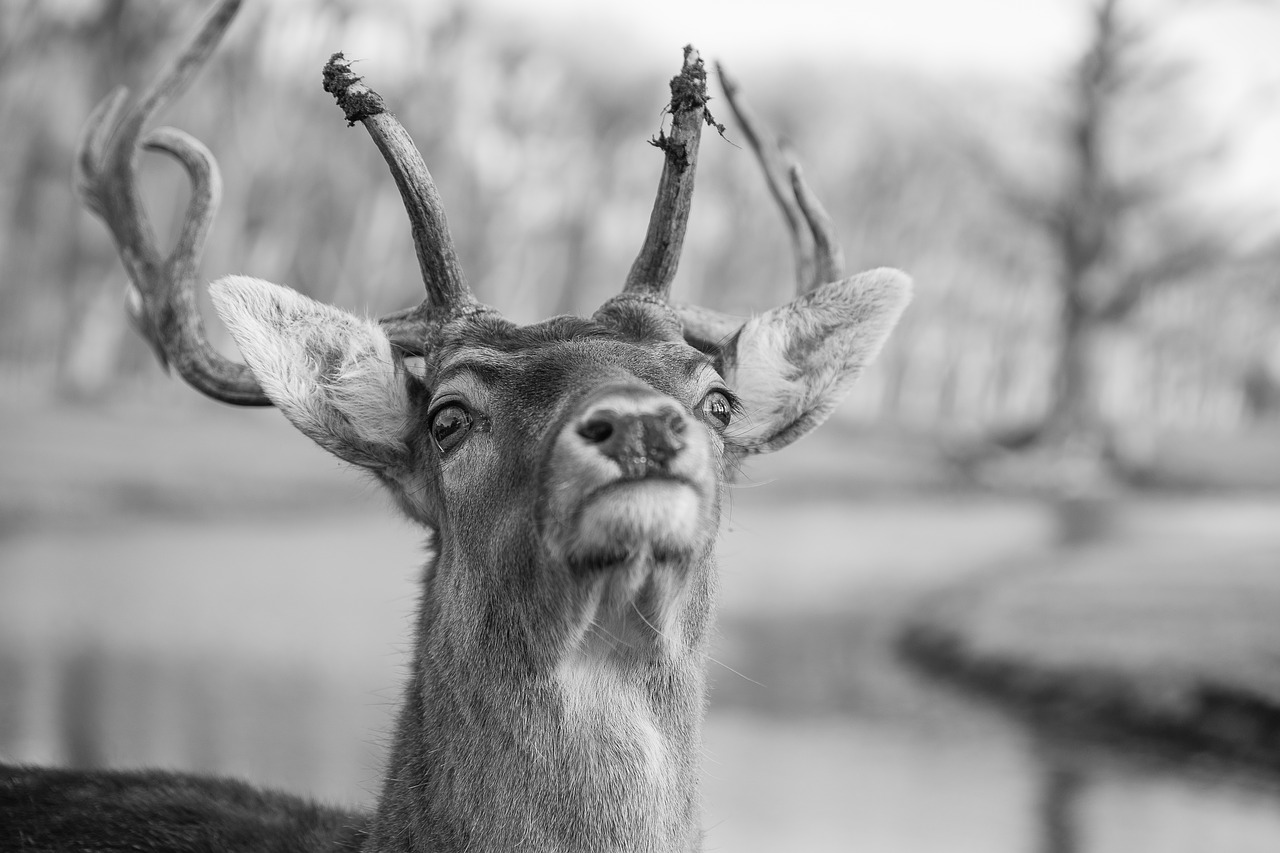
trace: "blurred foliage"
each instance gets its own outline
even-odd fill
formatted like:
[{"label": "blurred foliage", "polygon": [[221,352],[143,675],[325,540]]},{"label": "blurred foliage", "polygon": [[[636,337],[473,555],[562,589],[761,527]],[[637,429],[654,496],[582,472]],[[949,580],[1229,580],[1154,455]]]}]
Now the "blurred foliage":
[{"label": "blurred foliage", "polygon": [[[414,134],[444,198],[462,262],[479,297],[524,322],[555,313],[588,311],[619,287],[643,236],[661,160],[644,142],[658,131],[668,75],[678,68],[679,46],[651,73],[588,65],[585,57],[483,19],[468,6],[326,0],[250,5],[195,86],[164,119],[206,141],[220,161],[226,190],[203,266],[208,278],[236,271],[276,280],[353,310],[383,313],[418,300],[419,278],[399,199],[374,148],[359,128],[348,130],[321,87],[319,70],[331,52],[344,48]],[[1045,133],[1047,92],[1005,82],[935,83],[877,67],[793,67],[742,81],[758,109],[794,144],[844,238],[850,269],[893,264],[915,275],[919,296],[879,365],[863,382],[843,414],[981,431],[1033,421],[1049,409],[1060,300],[1056,254],[1041,225],[1009,204],[1006,191],[975,163],[976,150],[1044,190],[1064,175]],[[81,209],[71,190],[70,167],[79,126],[95,102],[119,82],[140,89],[195,22],[194,8],[161,0],[9,0],[0,9],[0,368],[6,381],[94,396],[156,371],[144,346],[127,333],[120,305],[124,275],[105,231]],[[1114,348],[1104,403],[1115,420],[1140,426],[1185,425],[1227,427],[1280,408],[1275,252],[1231,250],[1210,274],[1187,276],[1143,301],[1125,318],[1126,340]],[[783,227],[744,144],[731,127],[727,142],[710,135],[703,145],[697,195],[676,296],[743,313],[785,300],[792,268]],[[162,236],[172,232],[187,193],[177,167],[148,156],[143,173],[144,195]],[[1143,116],[1186,107],[1154,95],[1136,117],[1130,150],[1158,150]],[[1135,231],[1114,236],[1140,252],[1152,236]],[[1176,112],[1162,119],[1194,127],[1194,117]],[[1208,181],[1204,171],[1182,171],[1186,181]],[[216,344],[231,351],[225,336],[211,323]]]}]

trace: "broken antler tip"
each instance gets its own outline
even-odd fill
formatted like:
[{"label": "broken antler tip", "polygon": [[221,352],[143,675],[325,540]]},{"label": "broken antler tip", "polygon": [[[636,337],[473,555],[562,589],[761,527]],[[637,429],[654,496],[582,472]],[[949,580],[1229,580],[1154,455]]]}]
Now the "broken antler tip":
[{"label": "broken antler tip", "polygon": [[670,85],[672,97],[670,105],[671,114],[675,116],[693,111],[700,111],[705,107],[708,97],[706,81],[707,77],[705,67],[696,50],[691,44],[685,47],[685,59],[681,72],[672,78]]},{"label": "broken antler tip", "polygon": [[380,95],[365,85],[362,78],[354,73],[349,62],[341,51],[333,54],[324,67],[323,72],[323,84],[324,90],[334,96],[337,103],[342,109],[349,126],[353,126],[358,121],[387,112],[386,105]]}]

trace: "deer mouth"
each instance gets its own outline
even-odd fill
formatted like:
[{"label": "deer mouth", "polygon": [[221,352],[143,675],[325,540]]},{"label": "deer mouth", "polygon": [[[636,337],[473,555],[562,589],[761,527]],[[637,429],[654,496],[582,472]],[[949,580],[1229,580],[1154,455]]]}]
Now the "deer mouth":
[{"label": "deer mouth", "polygon": [[615,496],[639,496],[641,500],[650,495],[659,495],[665,492],[669,494],[676,492],[681,486],[696,494],[699,490],[697,485],[688,477],[676,474],[661,473],[636,476],[626,476],[597,487],[586,495],[584,503],[600,499],[608,499]]},{"label": "deer mouth", "polygon": [[570,567],[579,571],[591,571],[638,563],[667,563],[684,561],[702,548],[709,526],[703,492],[693,481],[677,475],[652,475],[647,477],[618,479],[598,487],[582,497],[568,527],[572,540],[568,551]]}]

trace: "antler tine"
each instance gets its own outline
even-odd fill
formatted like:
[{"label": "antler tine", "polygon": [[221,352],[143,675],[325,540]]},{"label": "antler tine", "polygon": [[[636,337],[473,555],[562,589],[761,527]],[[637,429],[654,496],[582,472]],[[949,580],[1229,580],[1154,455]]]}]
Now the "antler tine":
[{"label": "antler tine", "polygon": [[188,383],[210,397],[236,405],[271,405],[247,367],[222,358],[206,341],[194,291],[194,279],[222,187],[216,163],[210,151],[192,137],[168,127],[148,133],[141,146],[170,154],[184,165],[192,184],[192,193],[177,242],[168,256],[162,256],[138,194],[136,176],[139,136],[148,119],[183,91],[207,60],[239,8],[240,0],[222,0],[203,19],[192,42],[154,82],[134,106],[122,115],[127,91],[119,88],[95,107],[82,134],[76,157],[76,185],[83,202],[102,219],[110,231],[132,283],[127,302],[131,318],[166,370],[171,363]]},{"label": "antler tine", "polygon": [[195,283],[200,257],[221,197],[221,178],[214,156],[199,140],[177,129],[162,126],[149,132],[142,142],[145,149],[167,153],[184,166],[192,186],[191,198],[176,244],[166,263],[167,298],[160,316],[159,331],[170,359],[180,375],[192,386],[209,396],[235,405],[271,405],[247,366],[223,358],[207,342],[197,302]]},{"label": "antler tine", "polygon": [[741,95],[738,83],[726,70],[723,63],[717,61],[716,68],[725,97],[742,131],[761,166],[768,186],[787,224],[796,264],[796,278],[798,289],[805,290],[812,277],[812,235],[802,227],[802,215],[791,187],[789,163],[776,140],[765,128],[764,124]]},{"label": "antler tine", "polygon": [[240,8],[241,0],[222,0],[209,11],[201,22],[192,41],[167,70],[156,79],[140,99],[136,107],[122,125],[119,133],[132,135],[136,139],[143,124],[153,115],[182,93],[207,62]]},{"label": "antler tine", "polygon": [[797,290],[801,295],[823,284],[843,277],[844,260],[830,218],[804,180],[793,151],[769,132],[742,95],[738,84],[721,63],[717,63],[717,70],[725,96],[764,173],[768,186],[787,224],[795,260]]},{"label": "antler tine", "polygon": [[458,260],[441,200],[426,165],[408,133],[386,106],[381,96],[364,84],[363,79],[355,74],[342,53],[334,53],[324,68],[324,89],[335,97],[351,127],[359,120],[364,125],[390,169],[409,217],[417,256],[427,292],[426,298],[419,308],[393,315],[387,321],[415,317],[434,323],[471,311],[482,310],[471,293]]},{"label": "antler tine", "polygon": [[842,248],[838,241],[833,221],[803,177],[803,171],[790,147],[784,147],[784,153],[790,164],[790,175],[794,196],[811,232],[813,243],[813,267],[810,290],[823,284],[843,279],[845,275],[845,262]]},{"label": "antler tine", "polygon": [[128,89],[120,85],[99,102],[91,112],[82,131],[74,163],[74,181],[78,193],[85,204],[101,217],[106,217],[106,210],[102,205],[96,184],[100,170],[107,156],[106,147],[119,123],[119,114],[128,99]]},{"label": "antler tine", "polygon": [[168,261],[169,269],[177,281],[192,281],[196,272],[196,267],[221,198],[222,186],[221,176],[215,158],[205,145],[187,133],[172,127],[158,127],[149,132],[140,143],[147,150],[165,153],[182,163],[191,184],[191,196],[178,239]]},{"label": "antler tine", "polygon": [[685,46],[683,68],[670,82],[672,97],[668,108],[672,116],[672,128],[669,136],[661,131],[651,143],[665,153],[664,164],[644,243],[628,274],[623,293],[647,295],[666,299],[676,273],[690,210],[702,124],[711,120],[705,106],[708,99],[705,67],[697,51],[691,46]]}]

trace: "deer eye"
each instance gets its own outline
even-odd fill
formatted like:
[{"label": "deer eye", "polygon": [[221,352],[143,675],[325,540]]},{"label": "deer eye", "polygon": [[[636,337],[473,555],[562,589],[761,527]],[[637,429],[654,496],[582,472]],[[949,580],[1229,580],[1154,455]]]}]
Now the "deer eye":
[{"label": "deer eye", "polygon": [[468,411],[459,404],[451,403],[438,408],[431,417],[430,430],[432,438],[441,454],[447,454],[461,443],[469,431],[472,424],[472,419]]},{"label": "deer eye", "polygon": [[700,404],[700,410],[703,416],[719,424],[721,428],[728,427],[732,418],[734,410],[734,404],[728,394],[719,390],[713,390],[705,396]]}]

